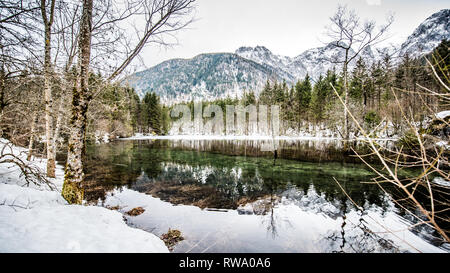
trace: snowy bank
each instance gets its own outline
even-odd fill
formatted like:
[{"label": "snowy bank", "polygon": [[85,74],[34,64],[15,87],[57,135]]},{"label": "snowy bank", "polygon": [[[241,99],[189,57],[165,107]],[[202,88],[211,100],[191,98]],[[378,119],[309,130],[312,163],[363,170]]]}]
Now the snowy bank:
[{"label": "snowy bank", "polygon": [[442,111],[436,114],[435,113],[436,118],[440,119],[444,119],[450,116],[450,110],[446,110],[448,111]]},{"label": "snowy bank", "polygon": [[[124,221],[121,213],[100,207],[77,205],[70,205],[62,198],[60,193],[62,186],[64,174],[62,166],[57,166],[55,179],[50,180],[57,189],[53,192],[48,186],[34,185],[24,186],[25,180],[17,166],[11,163],[1,163],[0,168],[0,252],[169,252],[163,241],[153,234],[137,229],[129,227]],[[29,162],[25,160],[27,150],[10,145],[8,141],[0,138],[0,151],[4,148],[8,152],[20,157],[23,161],[45,171],[46,159],[35,158]]]}]

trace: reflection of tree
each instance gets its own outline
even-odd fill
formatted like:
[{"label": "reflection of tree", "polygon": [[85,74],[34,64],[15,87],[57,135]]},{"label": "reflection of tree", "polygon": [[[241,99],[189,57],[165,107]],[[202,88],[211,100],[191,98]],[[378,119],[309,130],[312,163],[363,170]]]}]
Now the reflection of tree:
[{"label": "reflection of tree", "polygon": [[[374,187],[361,183],[367,176],[367,171],[353,167],[352,165],[330,164],[323,165],[315,163],[288,161],[279,158],[274,165],[272,158],[262,158],[231,156],[226,156],[222,154],[208,153],[191,150],[183,150],[190,145],[199,149],[208,149],[219,152],[236,149],[229,141],[217,142],[165,141],[126,141],[88,147],[87,173],[88,179],[94,184],[90,189],[97,188],[106,191],[117,185],[134,185],[133,188],[144,192],[148,192],[158,186],[165,195],[186,195],[178,201],[183,200],[189,204],[198,203],[202,200],[214,200],[210,195],[231,201],[224,207],[215,208],[234,208],[271,194],[279,196],[284,190],[294,187],[300,191],[305,191],[313,184],[317,192],[323,193],[327,200],[338,200],[345,196],[332,181],[332,177],[347,181],[347,188],[352,198],[358,202],[363,203],[367,200],[371,203],[382,205],[380,192]],[[227,202],[209,202],[204,202],[205,206],[224,206]],[[143,171],[148,179],[135,182]],[[258,144],[252,143],[247,152],[257,148]],[[189,193],[195,195],[195,201],[188,197]],[[101,198],[101,194],[98,190],[95,199]],[[158,195],[154,190],[152,194]]]},{"label": "reflection of tree", "polygon": [[85,164],[85,178],[84,182],[85,196],[86,201],[91,202],[95,202],[100,199],[104,200],[106,193],[112,190],[118,186],[129,185],[135,182],[141,173],[140,166],[134,164],[135,161],[133,157],[133,143],[122,142],[112,145],[96,145],[88,146],[87,148]]},{"label": "reflection of tree", "polygon": [[[267,225],[267,231],[272,237],[274,240],[278,236],[277,227],[281,222],[279,218],[275,213],[275,207],[280,203],[281,197],[277,193],[286,188],[286,183],[280,183],[274,179],[274,172],[272,168],[271,176],[266,178],[264,182],[265,187],[269,192],[269,197],[266,198],[264,204],[265,204],[263,213],[261,214],[267,216],[262,218],[262,222]],[[274,167],[276,164],[276,155],[274,155],[274,159],[273,163]],[[290,224],[289,222],[286,223]]]},{"label": "reflection of tree", "polygon": [[[363,253],[380,252],[397,252],[400,250],[394,246],[393,242],[381,237],[370,230],[364,216],[366,213],[364,208],[359,210],[352,206],[351,206],[344,202],[345,209],[343,209],[344,213],[342,217],[342,223],[339,230],[331,231],[327,234],[324,237],[325,244],[329,246],[328,252],[349,252],[358,253],[365,252]],[[347,214],[353,211],[358,214],[358,222],[354,223],[348,219]]]},{"label": "reflection of tree", "polygon": [[[278,204],[278,199],[273,197],[275,196],[271,194],[270,197],[270,207],[268,215],[267,213],[268,219],[268,221],[266,221],[267,225],[267,232],[271,234],[272,236],[272,238],[276,238],[278,236],[277,229],[277,223],[279,219],[276,216],[274,212],[274,208],[276,204],[277,202]],[[263,217],[263,223],[265,222]]]}]

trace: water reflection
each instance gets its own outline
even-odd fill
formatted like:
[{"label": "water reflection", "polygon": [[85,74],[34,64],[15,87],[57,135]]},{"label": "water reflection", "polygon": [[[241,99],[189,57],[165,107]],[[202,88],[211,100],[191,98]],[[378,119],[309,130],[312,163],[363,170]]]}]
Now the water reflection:
[{"label": "water reflection", "polygon": [[[337,196],[343,200],[347,199],[333,181],[333,177],[341,181],[348,192],[356,201],[375,203],[382,205],[379,198],[380,194],[378,189],[359,182],[370,180],[371,172],[359,165],[352,164],[330,163],[322,164],[279,159],[274,163],[270,158],[256,157],[228,156],[216,153],[210,153],[199,151],[193,149],[187,150],[173,143],[168,146],[162,146],[160,142],[140,141],[132,141],[103,145],[93,146],[88,149],[87,172],[87,180],[90,186],[86,195],[89,200],[97,200],[104,192],[96,194],[96,190],[110,190],[116,185],[128,185],[137,191],[149,193],[175,204],[194,204],[202,208],[215,208],[236,209],[239,205],[267,195],[277,194],[291,187],[301,191],[306,191],[312,183],[328,199],[332,199]],[[195,141],[193,147],[197,147]]]},{"label": "water reflection", "polygon": [[[358,252],[439,251],[406,228],[411,221],[405,219],[391,201],[389,196],[373,185],[360,183],[369,180],[372,174],[362,166],[357,164],[302,162],[279,158],[275,163],[270,157],[256,157],[242,156],[242,148],[239,143],[229,144],[225,141],[185,141],[126,141],[88,147],[87,154],[86,197],[89,202],[102,202],[110,206],[120,205],[124,210],[139,206],[148,206],[144,214],[129,219],[130,224],[160,235],[170,228],[179,228],[187,239],[174,248],[176,252]],[[354,201],[362,206],[363,210],[356,209],[337,186],[332,177],[339,181]],[[259,153],[257,143],[245,145],[244,154]],[[386,233],[383,223],[400,231],[400,237]],[[406,237],[415,244],[403,242]],[[429,232],[425,235],[433,237]]]},{"label": "water reflection", "polygon": [[[332,139],[315,140],[311,139],[297,140],[284,140],[282,139],[277,141],[277,153],[280,158],[297,160],[311,162],[336,162],[359,163],[360,161],[354,155],[347,152],[343,152],[344,144],[342,140]],[[273,143],[269,140],[227,140],[217,140],[185,139],[165,140],[161,139],[156,141],[153,145],[163,148],[168,148],[186,150],[204,151],[229,155],[242,156],[273,157],[272,151],[266,151],[263,147],[272,146]],[[361,154],[368,152],[367,146],[361,141],[352,141],[352,147]],[[387,140],[378,140],[379,145],[388,147],[393,145],[393,141]],[[368,157],[367,160],[370,161],[374,157]],[[151,142],[153,140],[146,140]]]}]

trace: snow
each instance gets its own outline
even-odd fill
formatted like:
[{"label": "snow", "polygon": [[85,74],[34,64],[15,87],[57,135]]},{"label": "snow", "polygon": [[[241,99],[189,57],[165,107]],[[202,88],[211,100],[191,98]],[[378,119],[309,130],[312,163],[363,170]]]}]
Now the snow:
[{"label": "snow", "polygon": [[444,179],[441,177],[438,177],[434,178],[432,182],[439,185],[446,187],[450,187],[450,181],[448,181]]},{"label": "snow", "polygon": [[99,144],[100,143],[109,143],[110,141],[110,134],[106,132],[102,132],[96,131],[95,134],[95,143]]},{"label": "snow", "polygon": [[[50,180],[56,189],[52,191],[49,186],[30,184],[28,187],[24,186],[25,181],[19,170],[15,165],[3,162],[0,166],[0,252],[169,252],[163,241],[153,234],[127,226],[121,213],[100,207],[81,205],[69,205],[61,196],[60,192],[62,187],[64,174],[62,166],[57,165],[56,172],[56,178]],[[10,145],[7,140],[0,139],[0,150],[5,147],[6,151],[18,156],[27,163],[45,171],[46,160],[37,157],[28,162],[26,160],[26,149]]]},{"label": "snow", "polygon": [[[173,59],[166,61],[144,71],[138,72],[127,78],[124,82],[131,85],[138,93],[141,98],[151,90],[160,96],[161,102],[168,105],[194,100],[211,100],[229,97],[241,97],[244,90],[254,90],[258,96],[268,78],[281,82],[285,80],[289,85],[304,78],[307,73],[315,81],[328,70],[341,69],[342,64],[336,63],[336,59],[342,61],[344,50],[330,43],[323,46],[309,49],[294,57],[284,56],[275,54],[263,46],[249,47],[240,47],[233,53],[221,53],[201,54],[191,59]],[[368,66],[377,61],[382,60],[384,52],[393,56],[393,63],[397,64],[407,52],[413,57],[418,57],[431,51],[444,39],[450,39],[450,27],[449,20],[450,10],[444,9],[434,14],[421,23],[415,30],[400,46],[374,47],[367,46],[360,54]],[[349,65],[349,71],[353,70],[358,58],[354,58]],[[208,91],[205,85],[205,80],[211,83]],[[349,54],[355,55],[353,48]],[[241,78],[235,77],[239,74],[243,74]]]},{"label": "snow", "polygon": [[443,9],[433,14],[420,24],[401,46],[399,56],[403,56],[407,53],[409,53],[411,57],[417,57],[425,53],[432,51],[441,41],[445,39],[449,39],[450,35],[449,27],[450,9]]},{"label": "snow", "polygon": [[[52,180],[57,190],[52,192],[47,186],[31,185],[27,187],[22,186],[24,182],[17,168],[9,164],[0,164],[0,252],[168,252],[167,246],[154,234],[161,234],[169,228],[180,229],[186,239],[177,246],[178,251],[231,251],[235,250],[250,251],[270,249],[274,252],[328,252],[336,250],[339,246],[324,240],[340,230],[343,219],[337,202],[328,201],[312,187],[305,194],[288,190],[273,208],[273,215],[255,214],[264,207],[266,200],[262,199],[235,210],[215,211],[202,210],[198,207],[182,205],[175,206],[146,194],[125,188],[118,189],[108,194],[106,201],[98,206],[68,205],[60,194],[64,173],[61,165],[57,165],[56,178]],[[408,223],[396,214],[393,206],[385,213],[375,206],[366,208],[366,213],[363,217],[369,228],[387,241],[393,242],[400,251],[423,252],[444,252],[428,243],[408,229]],[[350,243],[357,244],[365,235],[356,226],[362,218],[355,210],[346,214],[347,224],[345,228],[346,236]],[[267,234],[271,221],[271,217],[276,217],[278,234],[283,234],[283,240],[268,239]],[[138,206],[145,208],[145,212],[139,216],[127,218],[129,226],[124,222],[122,213]],[[28,164],[44,169],[46,163],[45,159],[36,158]],[[377,252],[383,252],[376,240],[368,242],[370,248]],[[25,149],[12,146],[11,151],[17,155],[24,156]],[[100,206],[116,206],[120,207],[118,212]],[[0,149],[8,142],[0,139]],[[240,176],[243,170],[235,169],[236,176]],[[384,227],[388,227],[392,232],[386,232]],[[369,247],[364,244],[361,251]],[[200,179],[207,174],[202,172]]]},{"label": "snow", "polygon": [[6,204],[30,208],[36,208],[46,206],[66,205],[66,201],[62,197],[60,192],[56,191],[42,190],[38,190],[28,187],[24,187],[16,185],[0,184],[0,202]]},{"label": "snow", "polygon": [[255,47],[241,47],[235,51],[235,55],[236,54],[243,58],[250,60],[262,65],[268,65],[272,67],[281,75],[285,75],[288,80],[293,77],[296,79],[300,79],[305,77],[306,73],[306,68],[300,63],[295,63],[294,59],[287,56],[275,55],[270,50],[263,46],[257,46]]},{"label": "snow", "polygon": [[449,148],[450,150],[450,146],[447,141],[440,141],[435,144],[439,147],[443,147],[448,150]]},{"label": "snow", "polygon": [[450,117],[450,110],[446,110],[448,111],[442,111],[436,114],[435,113],[436,118],[440,119],[444,119],[448,117],[449,115]]},{"label": "snow", "polygon": [[120,213],[99,207],[58,205],[60,206],[43,206],[15,211],[11,208],[0,206],[0,238],[2,252],[165,252],[166,248],[164,244],[159,238],[144,231],[128,227],[124,222]]}]

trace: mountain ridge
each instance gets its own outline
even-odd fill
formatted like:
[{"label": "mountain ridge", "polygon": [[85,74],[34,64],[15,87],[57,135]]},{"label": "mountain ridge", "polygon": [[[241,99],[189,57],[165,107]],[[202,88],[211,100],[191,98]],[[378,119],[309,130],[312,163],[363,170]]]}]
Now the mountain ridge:
[{"label": "mountain ridge", "polygon": [[[189,59],[178,58],[165,61],[148,69],[135,73],[126,79],[124,82],[135,89],[142,98],[146,92],[154,92],[161,97],[162,102],[169,103],[191,100],[209,100],[228,97],[239,97],[247,90],[253,90],[258,95],[267,80],[285,81],[291,84],[303,78],[308,74],[314,80],[327,71],[340,66],[331,59],[342,59],[343,51],[331,43],[322,46],[306,50],[294,57],[283,56],[275,54],[263,45],[258,45],[254,47],[246,46],[239,47],[234,53],[227,52],[203,53]],[[419,25],[398,49],[399,57],[408,54],[414,57],[428,53],[439,44],[442,39],[450,39],[450,9],[444,9],[434,13]],[[379,59],[380,55],[375,52],[369,47],[360,55],[367,60],[373,62]],[[350,63],[349,70],[356,64],[356,59]]]}]

